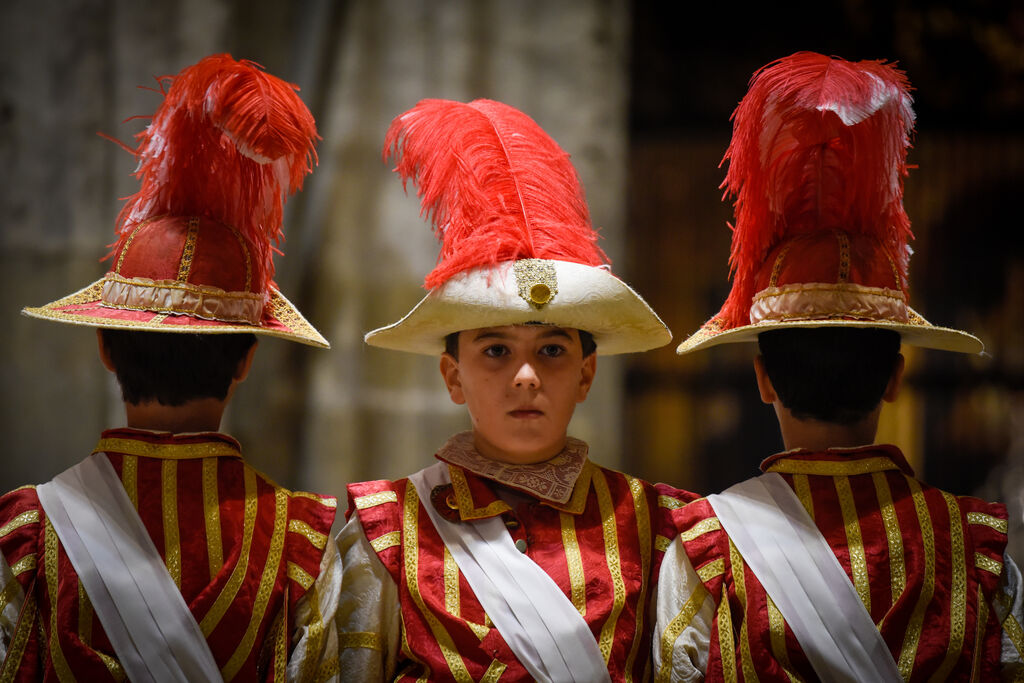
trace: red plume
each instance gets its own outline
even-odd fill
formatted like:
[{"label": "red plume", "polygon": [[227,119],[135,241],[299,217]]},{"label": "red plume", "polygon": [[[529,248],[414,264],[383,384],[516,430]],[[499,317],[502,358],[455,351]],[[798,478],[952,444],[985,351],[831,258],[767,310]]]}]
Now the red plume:
[{"label": "red plume", "polygon": [[909,249],[907,243],[912,236],[902,203],[907,151],[914,121],[906,74],[881,61],[850,62],[804,51],[779,60],[754,73],[748,92],[733,114],[734,133],[724,160],[731,162],[724,183],[726,194],[735,197],[735,223],[730,264],[734,279],[732,290],[720,314],[728,328],[747,324],[756,275],[770,249],[786,237],[808,232],[839,230],[877,237],[899,268],[905,290]]},{"label": "red plume", "polygon": [[609,262],[597,243],[597,235],[591,225],[582,187],[567,154],[529,117],[508,105],[484,99],[465,103],[437,99],[420,101],[415,107],[394,119],[385,137],[384,160],[398,158],[396,169],[404,183],[411,180],[417,185],[424,216],[431,220],[442,246],[437,267],[425,278],[425,286],[432,290],[456,274],[480,266],[522,258],[556,259],[598,266]]},{"label": "red plume", "polygon": [[304,177],[316,162],[315,142],[318,138],[313,117],[296,93],[298,88],[264,72],[260,66],[247,60],[237,61],[225,54],[207,57],[173,77],[162,102],[145,131],[139,134],[135,153],[140,163],[135,175],[141,179],[141,190],[129,197],[118,218],[119,239],[115,252],[141,221],[161,215],[204,216],[237,229],[249,241],[256,257],[254,278],[265,285],[273,277],[272,243],[279,241],[286,197],[301,188]]}]

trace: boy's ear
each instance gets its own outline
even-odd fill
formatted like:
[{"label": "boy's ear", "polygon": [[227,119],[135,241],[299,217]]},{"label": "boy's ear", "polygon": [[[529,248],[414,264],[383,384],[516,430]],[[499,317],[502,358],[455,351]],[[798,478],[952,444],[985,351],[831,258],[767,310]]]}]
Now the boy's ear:
[{"label": "boy's ear", "polygon": [[902,354],[898,354],[896,362],[894,366],[893,371],[882,397],[882,400],[886,402],[894,402],[900,393],[905,367],[905,359]]},{"label": "boy's ear", "polygon": [[578,388],[577,403],[581,403],[585,400],[592,385],[596,372],[596,353],[592,353],[583,359],[581,378]]},{"label": "boy's ear", "polygon": [[258,339],[249,349],[244,357],[239,362],[233,375],[233,380],[236,382],[242,382],[247,376],[251,368],[258,343]]},{"label": "boy's ear", "polygon": [[112,373],[116,373],[116,370],[110,356],[109,351],[105,344],[101,328],[97,328],[96,333],[100,359],[105,368]]},{"label": "boy's ear", "polygon": [[458,361],[450,354],[446,352],[441,355],[440,362],[440,371],[453,403],[460,405],[465,403],[465,398],[462,386]]},{"label": "boy's ear", "polygon": [[754,368],[761,400],[767,404],[774,404],[778,398],[764,365],[763,358],[759,353],[754,359]]}]

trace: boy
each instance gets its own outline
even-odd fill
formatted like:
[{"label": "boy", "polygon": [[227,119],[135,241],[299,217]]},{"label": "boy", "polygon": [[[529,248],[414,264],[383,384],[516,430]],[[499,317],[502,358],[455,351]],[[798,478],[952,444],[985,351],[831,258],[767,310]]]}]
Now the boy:
[{"label": "boy", "polygon": [[452,437],[435,456],[442,461],[406,479],[350,484],[349,521],[338,537],[344,563],[345,604],[340,608],[341,670],[346,680],[641,680],[649,670],[649,610],[662,549],[674,533],[665,510],[690,499],[685,494],[594,465],[587,458],[587,445],[565,434],[575,405],[585,399],[596,372],[596,354],[640,351],[666,344],[671,334],[641,298],[609,272],[590,222],[581,187],[567,155],[528,117],[507,105],[481,99],[469,104],[428,99],[394,120],[384,144],[403,180],[413,179],[443,242],[440,263],[425,280],[430,293],[400,322],[367,334],[370,345],[442,356],[439,368],[453,402],[467,405],[473,430]]},{"label": "boy", "polygon": [[732,259],[734,287],[722,311],[677,349],[682,354],[721,343],[758,340],[761,352],[754,364],[761,399],[775,408],[786,450],[761,462],[764,474],[676,511],[680,536],[666,553],[658,594],[655,658],[659,680],[824,680],[828,681],[995,680],[1000,673],[1020,676],[1020,575],[1005,553],[1005,506],[944,492],[917,480],[897,447],[874,443],[882,403],[896,399],[904,367],[900,344],[979,354],[982,343],[966,333],[929,324],[906,304],[909,224],[902,205],[902,181],[913,118],[905,75],[884,62],[852,62],[801,52],[759,70],[735,114],[726,187],[737,197]]},{"label": "boy", "polygon": [[[336,511],[335,499],[281,488],[245,463],[238,442],[218,431],[224,409],[252,364],[258,335],[271,335],[326,348],[329,344],[274,287],[271,239],[279,235],[284,197],[298,189],[314,158],[315,124],[292,87],[249,63],[218,54],[204,59],[175,76],[136,151],[142,188],[123,208],[110,271],[101,280],[72,295],[24,313],[34,317],[97,328],[101,362],[117,376],[125,406],[127,427],[104,432],[92,455],[43,486],[21,488],[0,497],[0,652],[4,656],[1,680],[182,681],[312,679],[320,665],[335,666],[336,644],[332,621],[341,576],[336,549],[326,542]],[[262,116],[270,109],[278,115],[270,124]]]}]

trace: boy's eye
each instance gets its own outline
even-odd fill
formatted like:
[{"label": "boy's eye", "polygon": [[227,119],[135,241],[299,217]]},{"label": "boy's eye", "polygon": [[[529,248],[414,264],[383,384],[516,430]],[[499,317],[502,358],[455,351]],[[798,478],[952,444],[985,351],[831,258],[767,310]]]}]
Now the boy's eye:
[{"label": "boy's eye", "polygon": [[483,350],[484,355],[495,358],[507,355],[509,352],[508,348],[504,345],[500,344],[495,344],[487,347]]},{"label": "boy's eye", "polygon": [[557,357],[567,352],[563,346],[556,344],[546,344],[539,351],[539,355],[550,357]]}]

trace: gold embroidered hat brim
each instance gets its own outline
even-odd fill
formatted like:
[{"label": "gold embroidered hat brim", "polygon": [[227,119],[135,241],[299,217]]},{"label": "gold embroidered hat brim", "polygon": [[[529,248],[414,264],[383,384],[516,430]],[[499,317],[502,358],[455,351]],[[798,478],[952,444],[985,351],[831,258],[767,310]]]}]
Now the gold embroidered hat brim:
[{"label": "gold embroidered hat brim", "polygon": [[269,287],[270,295],[262,322],[258,325],[208,320],[188,315],[148,310],[137,310],[107,306],[102,303],[101,293],[105,279],[102,278],[79,291],[40,307],[26,307],[21,311],[26,316],[76,325],[98,328],[177,333],[215,334],[246,333],[276,337],[322,348],[330,348],[329,343],[304,317],[295,306],[274,287]]},{"label": "gold embroidered hat brim", "polygon": [[584,330],[593,335],[600,356],[643,351],[663,346],[671,342],[671,332],[650,307],[635,291],[605,268],[554,260],[538,260],[553,267],[557,290],[548,302],[540,305],[530,303],[521,293],[511,261],[474,269],[456,275],[429,293],[400,321],[365,334],[365,343],[377,347],[437,356],[443,352],[445,336],[454,332],[480,328],[532,323]]},{"label": "gold embroidered hat brim", "polygon": [[902,322],[861,319],[813,319],[780,321],[772,320],[721,331],[717,327],[714,318],[677,346],[676,353],[681,355],[727,343],[755,342],[759,334],[772,330],[802,328],[847,327],[889,329],[899,333],[903,344],[917,347],[972,354],[978,354],[984,351],[984,345],[978,338],[964,331],[933,325],[911,308],[907,307],[909,322]]}]

